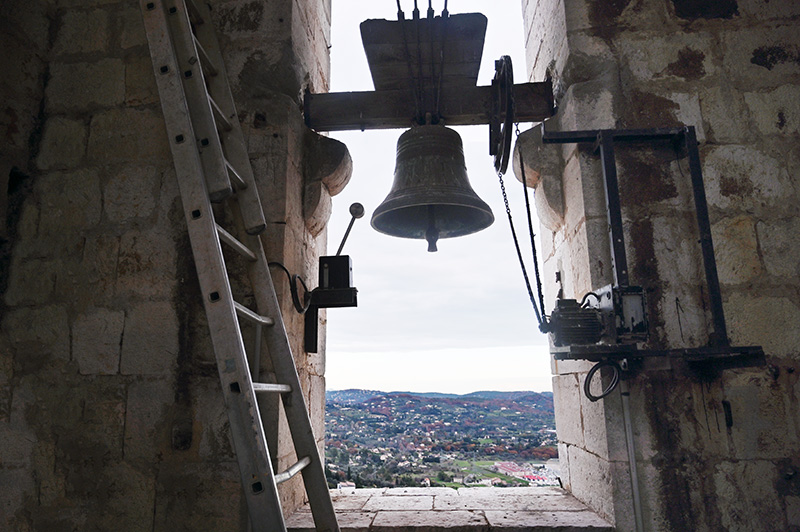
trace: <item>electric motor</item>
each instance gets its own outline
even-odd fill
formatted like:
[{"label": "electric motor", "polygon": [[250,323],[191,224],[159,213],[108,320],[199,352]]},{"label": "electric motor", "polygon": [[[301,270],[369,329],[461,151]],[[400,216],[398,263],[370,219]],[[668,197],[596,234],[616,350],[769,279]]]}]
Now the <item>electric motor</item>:
[{"label": "electric motor", "polygon": [[598,309],[582,307],[575,299],[557,299],[555,308],[551,314],[548,328],[553,337],[553,342],[556,346],[575,345],[588,345],[600,342],[604,329],[602,315]]}]

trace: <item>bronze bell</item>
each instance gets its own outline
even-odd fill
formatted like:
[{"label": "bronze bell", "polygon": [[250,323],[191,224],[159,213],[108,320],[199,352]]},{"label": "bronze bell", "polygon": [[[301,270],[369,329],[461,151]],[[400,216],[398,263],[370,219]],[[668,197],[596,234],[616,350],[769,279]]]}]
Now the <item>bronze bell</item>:
[{"label": "bronze bell", "polygon": [[429,242],[428,252],[437,251],[436,243],[439,238],[449,238],[467,235],[484,229],[493,223],[494,217],[489,206],[479,198],[470,185],[467,177],[461,137],[455,131],[440,125],[415,126],[401,135],[398,141],[394,181],[390,193],[373,214],[370,225],[378,231],[396,237],[425,239]]}]

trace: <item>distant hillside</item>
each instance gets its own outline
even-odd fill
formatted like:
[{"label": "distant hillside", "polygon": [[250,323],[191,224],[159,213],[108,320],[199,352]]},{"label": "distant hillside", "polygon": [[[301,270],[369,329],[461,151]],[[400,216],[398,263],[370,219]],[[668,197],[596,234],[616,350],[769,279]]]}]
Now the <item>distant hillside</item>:
[{"label": "distant hillside", "polygon": [[552,392],[544,392],[540,393],[529,391],[479,391],[461,395],[435,392],[405,392],[399,391],[387,392],[372,390],[350,389],[346,390],[335,390],[326,392],[326,402],[333,405],[351,405],[368,403],[377,398],[398,397],[410,397],[418,399],[429,399],[435,401],[488,401],[501,403],[514,402],[536,405],[546,410],[552,410]]},{"label": "distant hillside", "polygon": [[326,390],[326,402],[336,404],[351,404],[364,403],[375,397],[386,395],[386,392],[372,390],[352,389],[345,390]]}]

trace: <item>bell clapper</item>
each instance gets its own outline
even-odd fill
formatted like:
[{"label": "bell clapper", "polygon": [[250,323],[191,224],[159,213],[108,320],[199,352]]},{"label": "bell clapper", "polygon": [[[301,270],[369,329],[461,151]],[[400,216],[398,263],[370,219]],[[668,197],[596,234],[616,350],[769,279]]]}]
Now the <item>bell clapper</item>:
[{"label": "bell clapper", "polygon": [[434,252],[438,251],[437,247],[437,243],[439,236],[439,231],[436,227],[435,221],[435,206],[431,205],[427,205],[428,219],[428,226],[426,230],[425,237],[428,243],[428,252]]}]

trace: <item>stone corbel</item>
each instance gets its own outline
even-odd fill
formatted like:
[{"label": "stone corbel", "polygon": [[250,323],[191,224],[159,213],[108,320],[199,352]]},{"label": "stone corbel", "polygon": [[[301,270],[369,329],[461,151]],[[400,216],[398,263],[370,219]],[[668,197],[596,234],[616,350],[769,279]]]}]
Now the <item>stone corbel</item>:
[{"label": "stone corbel", "polygon": [[325,227],[331,215],[332,202],[331,198],[341,192],[350,180],[352,173],[352,160],[346,145],[336,140],[308,130],[305,149],[304,181],[305,180],[303,205],[304,219],[306,227],[313,236],[317,236]]},{"label": "stone corbel", "polygon": [[513,164],[514,174],[521,183],[523,179],[520,163],[520,150],[524,161],[524,170],[526,185],[536,190],[535,203],[538,215],[543,226],[555,233],[564,223],[564,202],[562,180],[564,165],[560,150],[553,145],[546,145],[542,143],[542,137],[543,131],[541,125],[521,133],[518,137],[513,152]]}]

